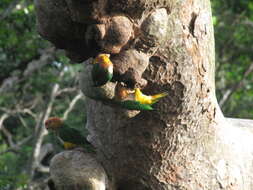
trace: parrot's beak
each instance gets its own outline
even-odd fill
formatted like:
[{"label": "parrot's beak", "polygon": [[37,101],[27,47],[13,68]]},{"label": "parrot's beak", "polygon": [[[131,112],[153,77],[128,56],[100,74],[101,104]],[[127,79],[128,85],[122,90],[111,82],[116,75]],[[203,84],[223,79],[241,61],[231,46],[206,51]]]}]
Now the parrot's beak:
[{"label": "parrot's beak", "polygon": [[48,130],[49,129],[49,125],[47,120],[45,123],[46,124],[44,124],[46,129]]}]

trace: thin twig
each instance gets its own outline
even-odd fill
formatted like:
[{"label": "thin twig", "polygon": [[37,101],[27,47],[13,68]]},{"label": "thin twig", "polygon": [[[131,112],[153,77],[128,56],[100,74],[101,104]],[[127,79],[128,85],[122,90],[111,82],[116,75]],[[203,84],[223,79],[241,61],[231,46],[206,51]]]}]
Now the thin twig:
[{"label": "thin twig", "polygon": [[20,114],[18,114],[18,117],[23,126],[27,129],[29,128],[26,122]]},{"label": "thin twig", "polygon": [[224,94],[222,98],[219,102],[220,107],[223,107],[225,104],[230,98],[234,92],[240,88],[244,87],[243,86],[243,83],[245,79],[253,70],[253,63],[251,63],[244,73],[242,79],[238,82],[231,87],[233,88],[228,89]]},{"label": "thin twig", "polygon": [[77,91],[79,90],[75,87],[73,88],[66,88],[62,89],[57,92],[56,96],[58,96],[64,93],[68,93]]},{"label": "thin twig", "polygon": [[83,96],[81,92],[79,92],[72,100],[69,105],[69,106],[66,111],[65,111],[62,119],[65,120],[66,120],[69,114],[73,109],[75,105],[78,101],[78,100],[82,98]]},{"label": "thin twig", "polygon": [[13,135],[3,126],[5,125],[2,125],[1,130],[3,133],[7,138],[8,144],[12,147],[16,146],[15,145],[13,141]]},{"label": "thin twig", "polygon": [[41,165],[43,164],[38,164],[37,169],[39,171],[43,173],[49,173],[49,167],[45,166]]},{"label": "thin twig", "polygon": [[8,74],[2,78],[0,80],[3,80],[1,85],[0,88],[0,93],[3,93],[10,90],[16,85],[24,81],[33,74],[37,71],[43,69],[41,68],[51,63],[55,58],[56,51],[55,48],[49,47],[51,48],[46,49],[41,55],[37,55],[32,59],[26,62],[22,63],[20,63],[18,67],[14,69],[22,71],[22,74],[18,74],[13,76],[11,76]]},{"label": "thin twig", "polygon": [[3,125],[4,120],[8,118],[9,116],[9,114],[5,113],[1,116],[0,121],[0,131]]},{"label": "thin twig", "polygon": [[29,141],[32,137],[32,135],[31,135],[27,137],[22,140],[16,144],[12,147],[9,148],[4,151],[0,152],[0,155],[2,155],[8,152],[18,152],[16,151],[20,150],[20,148],[28,142],[29,142]]},{"label": "thin twig", "polygon": [[[52,89],[49,102],[48,101],[47,107],[43,114],[41,115],[40,119],[37,123],[36,128],[35,139],[34,148],[32,156],[31,168],[30,173],[30,178],[32,181],[35,171],[39,165],[40,164],[38,159],[39,159],[40,150],[41,148],[44,137],[47,133],[46,129],[43,126],[42,128],[43,124],[50,115],[52,110],[56,95],[60,87],[58,83],[55,83]],[[61,71],[59,75],[59,79],[61,79],[63,77],[64,73],[64,71]]]}]

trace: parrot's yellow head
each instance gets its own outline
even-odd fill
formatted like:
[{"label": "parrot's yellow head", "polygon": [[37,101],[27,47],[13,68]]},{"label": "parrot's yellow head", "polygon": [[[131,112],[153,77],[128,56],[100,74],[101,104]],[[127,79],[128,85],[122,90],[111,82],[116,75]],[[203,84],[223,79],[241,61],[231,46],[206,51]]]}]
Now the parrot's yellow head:
[{"label": "parrot's yellow head", "polygon": [[112,62],[110,60],[110,54],[99,54],[94,60],[93,64],[94,62],[94,64],[99,63],[105,67],[106,68],[107,68],[112,65]]},{"label": "parrot's yellow head", "polygon": [[56,117],[50,117],[52,118],[48,118],[45,122],[45,126],[47,130],[56,130],[63,125],[63,122],[60,118]]}]

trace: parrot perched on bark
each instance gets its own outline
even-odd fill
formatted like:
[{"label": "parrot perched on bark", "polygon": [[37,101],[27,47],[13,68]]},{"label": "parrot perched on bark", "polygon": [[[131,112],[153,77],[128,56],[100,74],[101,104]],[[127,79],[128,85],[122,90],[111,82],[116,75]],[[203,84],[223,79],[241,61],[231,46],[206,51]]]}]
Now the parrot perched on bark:
[{"label": "parrot perched on bark", "polygon": [[105,84],[111,80],[113,76],[113,65],[110,59],[110,55],[108,54],[99,54],[93,61],[92,75],[92,79],[95,87],[101,86]]},{"label": "parrot perched on bark", "polygon": [[81,132],[74,128],[72,128],[66,125],[60,118],[56,117],[52,117],[48,119],[47,119],[45,123],[45,126],[48,131],[52,132],[56,133],[55,134],[59,139],[62,143],[64,147],[64,149],[72,149],[78,147],[83,147],[88,149],[86,150],[94,150],[94,148],[86,139],[81,133]]},{"label": "parrot perched on bark", "polygon": [[121,107],[130,110],[153,110],[153,109],[150,105],[146,104],[142,104],[141,102],[135,100],[134,91],[131,90],[125,87],[120,83],[118,83],[115,90],[115,100],[118,106],[119,104],[120,106]]}]

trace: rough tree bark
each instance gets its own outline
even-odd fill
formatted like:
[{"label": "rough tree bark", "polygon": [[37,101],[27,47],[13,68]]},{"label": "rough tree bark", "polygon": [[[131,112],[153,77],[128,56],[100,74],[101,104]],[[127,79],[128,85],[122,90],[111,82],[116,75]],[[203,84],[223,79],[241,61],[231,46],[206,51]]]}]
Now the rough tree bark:
[{"label": "rough tree bark", "polygon": [[[253,133],[249,129],[251,121],[227,120],[223,115],[218,106],[215,95],[214,74],[214,43],[210,4],[209,0],[188,0],[184,1],[176,0],[106,0],[91,1],[71,0],[36,0],[39,33],[58,47],[66,50],[68,56],[74,61],[81,62],[101,52],[110,53],[115,67],[114,77],[115,81],[122,81],[131,87],[141,86],[146,94],[151,94],[163,91],[168,91],[169,95],[155,105],[155,111],[137,112],[109,106],[101,102],[87,98],[87,127],[90,132],[89,139],[97,149],[96,159],[102,164],[108,176],[108,184],[106,184],[108,190],[170,190],[225,189],[248,190],[253,189],[252,169],[253,143]],[[87,87],[88,65],[81,75],[81,87],[86,95],[92,97],[93,91]],[[112,98],[114,91],[115,83],[108,83],[105,96]],[[63,189],[67,176],[64,180],[58,181],[58,189]],[[57,167],[52,163],[51,172],[56,173]],[[94,187],[89,189],[104,189]],[[58,179],[56,174],[53,179]]]}]

